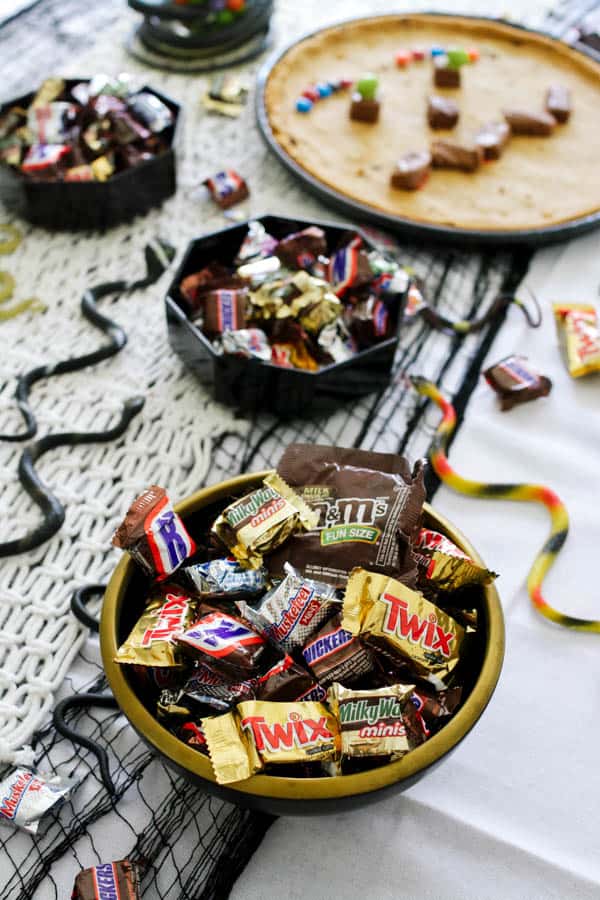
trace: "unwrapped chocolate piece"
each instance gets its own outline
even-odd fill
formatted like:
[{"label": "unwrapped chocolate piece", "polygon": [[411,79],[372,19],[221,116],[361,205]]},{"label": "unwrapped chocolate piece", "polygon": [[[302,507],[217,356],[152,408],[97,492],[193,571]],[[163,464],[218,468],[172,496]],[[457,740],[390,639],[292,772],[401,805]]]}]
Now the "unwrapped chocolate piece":
[{"label": "unwrapped chocolate piece", "polygon": [[379,100],[375,98],[369,99],[365,98],[358,92],[354,92],[351,99],[350,116],[352,120],[369,123],[374,123],[378,121],[380,109],[380,104]]},{"label": "unwrapped chocolate piece", "polygon": [[382,756],[391,755],[393,759],[399,758],[425,739],[422,729],[406,726],[406,719],[411,720],[416,717],[416,709],[412,701],[414,685],[397,684],[382,688],[366,690],[351,690],[335,682],[328,690],[328,703],[339,723],[342,755],[351,757]]},{"label": "unwrapped chocolate piece", "polygon": [[569,373],[573,377],[578,377],[589,374],[600,372],[600,325],[596,308],[590,304],[580,303],[554,303],[553,308],[559,338]]},{"label": "unwrapped chocolate piece", "polygon": [[429,176],[431,168],[431,154],[427,151],[421,151],[408,153],[398,159],[396,166],[392,173],[390,182],[392,188],[405,190],[417,190],[424,184]]},{"label": "unwrapped chocolate piece", "polygon": [[26,768],[16,767],[0,783],[0,825],[13,826],[34,835],[36,834],[42,817],[53,808],[62,803],[76,785],[77,781],[39,772],[34,772]]},{"label": "unwrapped chocolate piece", "polygon": [[278,466],[278,472],[301,496],[315,513],[315,523],[307,534],[294,534],[284,546],[268,555],[267,566],[272,575],[283,574],[286,561],[309,578],[343,587],[358,557],[374,570],[404,578],[412,584],[417,576],[408,541],[418,532],[425,495],[422,461],[417,462],[412,472],[405,458],[392,454],[382,454],[354,449],[305,444],[292,444],[285,451]]},{"label": "unwrapped chocolate piece", "polygon": [[169,587],[165,585],[151,597],[139,619],[126,640],[119,648],[115,658],[115,662],[154,667],[172,667],[182,664],[182,655],[173,637],[187,628],[195,618],[196,603],[176,586]]},{"label": "unwrapped chocolate piece", "polygon": [[549,394],[553,384],[548,377],[540,374],[534,366],[524,357],[516,355],[511,355],[486,369],[483,374],[487,382],[499,396],[502,411],[509,410],[515,406]]},{"label": "unwrapped chocolate piece", "polygon": [[483,158],[483,149],[476,143],[463,144],[447,140],[435,140],[431,145],[432,164],[434,168],[447,168],[456,169],[467,172],[473,172],[478,168]]},{"label": "unwrapped chocolate piece", "polygon": [[217,782],[221,784],[246,779],[266,765],[323,760],[332,760],[336,757],[339,740],[339,731],[336,719],[323,704],[316,702],[291,702],[248,701],[239,704],[236,710],[218,717],[202,719],[202,725]]},{"label": "unwrapped chocolate piece", "polygon": [[211,533],[228,547],[233,556],[250,568],[260,568],[263,554],[273,550],[297,530],[315,528],[318,516],[285,482],[279,475],[273,473],[265,477],[262,487],[235,501],[224,510],[213,525]]},{"label": "unwrapped chocolate piece", "polygon": [[328,622],[307,644],[303,650],[304,660],[323,687],[336,682],[352,684],[373,673],[374,665],[372,652],[348,631],[342,628],[339,614]]},{"label": "unwrapped chocolate piece", "polygon": [[195,552],[196,546],[186,529],[181,519],[174,511],[164,488],[152,485],[134,500],[121,524],[117,529],[111,541],[114,546],[127,551],[150,577],[163,580],[176,570],[183,562]]},{"label": "unwrapped chocolate piece", "polygon": [[141,895],[139,867],[128,859],[102,864],[82,870],[76,877],[71,900],[140,900]]},{"label": "unwrapped chocolate piece", "polygon": [[502,112],[511,129],[512,133],[516,135],[539,136],[548,136],[552,134],[556,125],[556,119],[550,113],[543,111],[539,112],[519,109],[504,109]]},{"label": "unwrapped chocolate piece", "polygon": [[455,127],[459,119],[459,108],[454,100],[435,95],[431,95],[428,99],[427,116],[429,126],[433,129],[451,129]]},{"label": "unwrapped chocolate piece", "polygon": [[478,584],[482,585],[489,584],[497,577],[495,573],[478,564],[469,557],[444,535],[430,529],[422,528],[413,545],[415,554],[423,571],[424,577],[430,584],[435,585],[438,589],[448,591],[457,590],[467,585]]},{"label": "unwrapped chocolate piece", "polygon": [[344,598],[342,626],[381,654],[387,655],[396,663],[406,662],[416,674],[439,689],[447,687],[448,679],[459,660],[465,629],[452,618],[421,595],[394,579],[357,568],[351,573]]},{"label": "unwrapped chocolate piece", "polygon": [[553,85],[548,90],[546,94],[546,102],[545,104],[547,112],[559,123],[564,124],[569,120],[572,108],[570,91],[564,85]]},{"label": "unwrapped chocolate piece", "polygon": [[495,121],[491,121],[482,127],[475,136],[475,143],[482,149],[483,155],[483,159],[487,161],[499,159],[502,154],[511,134],[511,129],[507,122]]},{"label": "unwrapped chocolate piece", "polygon": [[200,606],[199,617],[192,626],[174,636],[176,643],[188,654],[201,662],[213,672],[229,678],[246,678],[256,673],[258,664],[264,652],[265,646],[264,638],[243,621],[220,610],[205,606]]},{"label": "unwrapped chocolate piece", "polygon": [[461,81],[461,76],[460,67],[451,65],[447,56],[441,54],[433,57],[434,75],[434,83],[436,87],[449,88],[456,88],[460,87]]}]

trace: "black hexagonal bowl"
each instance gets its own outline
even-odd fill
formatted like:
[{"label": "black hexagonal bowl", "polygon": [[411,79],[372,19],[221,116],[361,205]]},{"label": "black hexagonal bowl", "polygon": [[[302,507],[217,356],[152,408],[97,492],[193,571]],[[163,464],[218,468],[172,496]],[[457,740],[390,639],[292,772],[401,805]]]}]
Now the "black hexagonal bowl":
[{"label": "black hexagonal bowl", "polygon": [[[205,384],[212,386],[217,400],[245,412],[266,411],[285,418],[308,412],[330,410],[345,401],[382,389],[389,383],[402,318],[403,300],[398,311],[398,324],[395,336],[353,355],[349,360],[324,367],[315,372],[286,368],[252,358],[248,359],[218,353],[208,339],[188,317],[186,302],[179,290],[179,285],[184,277],[217,260],[227,265],[231,264],[248,230],[247,221],[198,238],[191,242],[165,298],[168,335],[172,348]],[[319,225],[325,232],[330,250],[350,230],[361,235],[367,249],[374,247],[360,230],[350,225],[342,225],[265,215],[258,219],[272,236],[278,239],[311,225]]]},{"label": "black hexagonal bowl", "polygon": [[[53,229],[106,229],[145,213],[175,193],[176,185],[175,145],[181,117],[180,106],[168,97],[147,85],[141,89],[153,94],[170,108],[174,115],[174,124],[164,133],[170,143],[169,148],[158,156],[116,174],[104,182],[61,182],[31,181],[5,165],[0,164],[0,195],[7,207],[34,224]],[[0,106],[0,116],[13,106],[27,107],[34,97],[33,91]],[[69,89],[90,79],[66,79],[66,85]]]}]

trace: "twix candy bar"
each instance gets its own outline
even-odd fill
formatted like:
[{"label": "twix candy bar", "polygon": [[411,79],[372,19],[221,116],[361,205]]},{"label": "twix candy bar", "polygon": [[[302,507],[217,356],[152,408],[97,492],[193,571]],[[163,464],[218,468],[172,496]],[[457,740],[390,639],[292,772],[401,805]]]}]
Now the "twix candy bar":
[{"label": "twix candy bar", "polygon": [[574,378],[600,371],[600,326],[596,309],[591,304],[573,303],[554,303],[553,308],[558,334],[565,357],[569,373]]},{"label": "twix candy bar", "polygon": [[465,631],[456,621],[421,595],[396,580],[357,567],[351,573],[344,598],[342,626],[349,632],[362,638],[366,643],[400,663],[409,663],[414,672],[440,689],[446,687],[448,677],[458,662]]},{"label": "twix candy bar", "polygon": [[196,546],[186,529],[181,519],[174,511],[164,488],[152,485],[134,500],[121,524],[117,529],[112,540],[113,545],[128,552],[149,576],[161,580],[165,579],[196,551]]},{"label": "twix candy bar", "polygon": [[496,578],[496,574],[475,562],[450,540],[440,533],[423,527],[414,543],[413,548],[418,561],[422,566],[426,580],[441,590],[455,590],[467,585],[476,584],[488,584]]},{"label": "twix candy bar", "polygon": [[181,652],[174,640],[175,636],[191,624],[195,616],[195,603],[175,586],[171,591],[164,585],[159,595],[150,600],[143,613],[126,640],[118,649],[115,662],[155,667],[167,667],[180,665],[182,661]]},{"label": "twix candy bar", "polygon": [[277,474],[273,473],[265,477],[262,486],[229,505],[213,524],[212,534],[228,547],[233,555],[246,567],[256,569],[261,566],[264,553],[277,547],[296,530],[314,528],[319,517]]},{"label": "twix candy bar", "polygon": [[330,761],[336,758],[339,741],[339,730],[336,719],[321,702],[289,702],[247,701],[239,704],[236,710],[221,716],[201,720],[217,782],[222,784],[245,779],[269,764],[276,764],[315,761]]}]

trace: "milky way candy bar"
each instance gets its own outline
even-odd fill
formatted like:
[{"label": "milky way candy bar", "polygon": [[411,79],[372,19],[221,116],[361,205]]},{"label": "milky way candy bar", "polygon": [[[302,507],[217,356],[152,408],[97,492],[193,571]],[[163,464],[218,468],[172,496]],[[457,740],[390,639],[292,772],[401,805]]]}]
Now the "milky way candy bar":
[{"label": "milky way candy bar", "polygon": [[174,511],[164,488],[152,485],[133,501],[121,525],[116,530],[112,540],[113,546],[126,550],[150,577],[163,581],[196,551],[196,546],[186,529],[181,519]]},{"label": "milky way candy bar", "polygon": [[414,728],[413,723],[416,717],[415,708],[412,702],[413,685],[398,684],[371,690],[351,690],[335,682],[328,690],[328,704],[339,722],[342,755],[354,757],[392,755],[395,759],[400,757],[424,740],[422,728]]},{"label": "milky way candy bar", "polygon": [[552,387],[552,383],[549,378],[540,374],[536,368],[524,356],[512,355],[507,357],[485,370],[483,374],[487,382],[499,396],[502,411],[509,410],[514,406],[549,394]]},{"label": "milky way candy bar", "polygon": [[394,579],[357,568],[350,575],[344,601],[342,626],[380,653],[387,655],[396,663],[407,663],[417,675],[430,682],[439,689],[446,687],[448,677],[458,663],[465,631],[456,621],[422,596]]},{"label": "milky way candy bar", "polygon": [[265,478],[262,487],[235,501],[226,508],[213,525],[211,533],[228,547],[231,552],[242,564],[252,568],[260,568],[264,553],[277,547],[293,533],[301,529],[314,528],[319,517],[275,472]]},{"label": "milky way candy bar", "polygon": [[182,655],[173,637],[186,628],[194,620],[197,604],[174,585],[171,589],[166,585],[152,598],[126,640],[119,648],[115,660],[115,662],[154,667],[165,667],[182,665]]},{"label": "milky way candy bar", "polygon": [[333,760],[336,756],[339,739],[339,731],[336,719],[323,704],[316,702],[283,702],[249,701],[239,704],[236,710],[219,717],[202,719],[202,724],[217,782],[228,783],[245,779],[269,764],[280,764],[300,762]]}]

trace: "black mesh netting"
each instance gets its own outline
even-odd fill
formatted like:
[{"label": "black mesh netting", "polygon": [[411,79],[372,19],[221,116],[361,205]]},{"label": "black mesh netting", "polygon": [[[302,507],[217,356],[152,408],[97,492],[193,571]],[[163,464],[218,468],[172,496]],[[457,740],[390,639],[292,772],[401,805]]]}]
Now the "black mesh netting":
[{"label": "black mesh netting", "polygon": [[[75,875],[81,868],[114,858],[114,847],[120,847],[119,855],[141,860],[144,865],[143,896],[152,900],[209,900],[225,897],[272,821],[268,816],[244,811],[204,794],[173,773],[152,755],[117,711],[91,708],[74,711],[69,724],[107,747],[117,796],[109,798],[99,778],[96,756],[59,736],[49,724],[34,740],[38,768],[56,770],[81,778],[80,785],[60,811],[45,818],[36,839],[5,828],[0,833],[3,863],[0,872],[1,900],[47,900],[68,898]],[[392,384],[384,392],[351,403],[329,416],[319,415],[283,424],[263,413],[254,420],[246,436],[228,434],[214,449],[210,480],[216,481],[230,474],[273,466],[288,442],[302,440],[408,453],[411,459],[426,453],[438,416],[416,399],[401,376],[408,369],[437,381],[454,400],[460,419],[477,378],[483,358],[502,322],[501,317],[479,334],[462,339],[435,332],[422,322],[413,323],[401,337]],[[486,309],[500,291],[511,291],[526,273],[530,255],[524,251],[470,252],[458,249],[402,245],[401,256],[424,281],[428,300],[453,317],[469,317]],[[118,0],[83,6],[78,0],[44,0],[0,29],[1,56],[11,69],[14,88],[29,85],[35,72],[61,63],[76,44],[78,50],[115,19],[121,6]],[[105,691],[95,637],[91,638],[63,689],[64,696],[81,689]],[[590,13],[596,3],[562,3],[548,19],[548,29],[560,35]],[[437,485],[430,480],[430,497]]]}]

